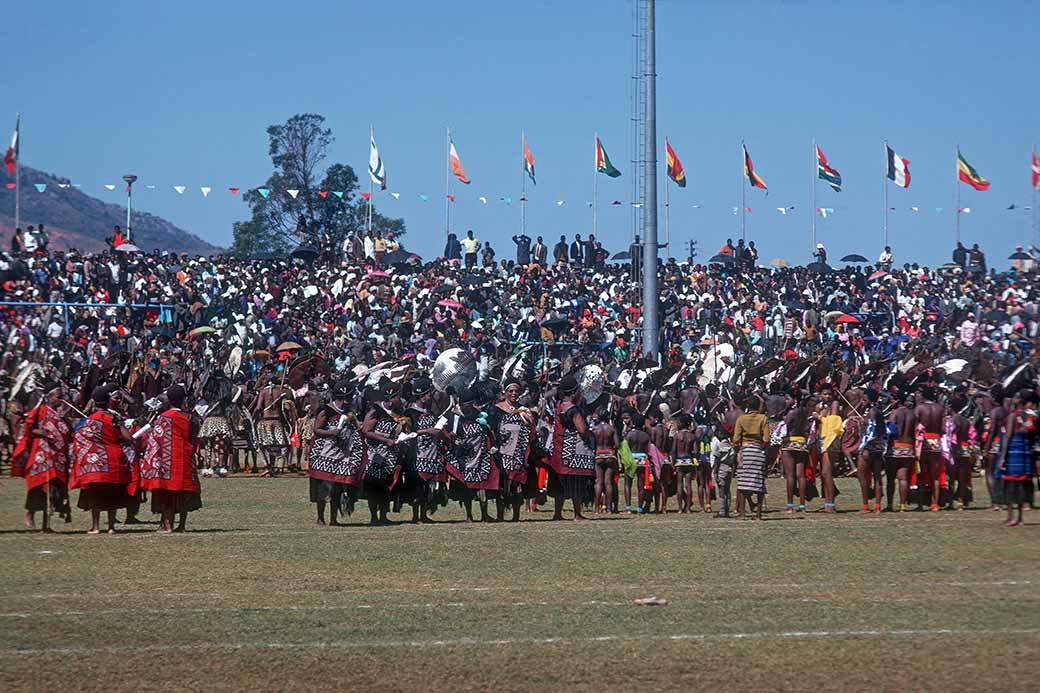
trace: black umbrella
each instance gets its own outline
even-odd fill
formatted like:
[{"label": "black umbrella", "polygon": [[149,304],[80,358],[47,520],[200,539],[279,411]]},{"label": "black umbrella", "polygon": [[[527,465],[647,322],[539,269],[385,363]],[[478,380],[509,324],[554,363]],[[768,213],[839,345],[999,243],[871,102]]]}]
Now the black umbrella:
[{"label": "black umbrella", "polygon": [[461,284],[465,286],[478,286],[484,282],[484,278],[478,275],[470,274],[462,279]]},{"label": "black umbrella", "polygon": [[861,263],[870,262],[867,258],[861,255],[857,254],[850,254],[841,258],[841,262],[852,263]]},{"label": "black umbrella", "polygon": [[449,294],[454,291],[455,287],[447,284],[440,284],[432,289],[431,292],[434,295],[438,295]]},{"label": "black umbrella", "polygon": [[387,254],[384,259],[387,264],[396,265],[412,263],[412,262],[421,263],[421,258],[417,255],[401,249],[399,249]]},{"label": "black umbrella", "polygon": [[614,260],[630,260],[632,259],[630,251],[622,251],[615,254],[611,259]]},{"label": "black umbrella", "polygon": [[562,318],[556,318],[543,321],[539,327],[550,330],[555,334],[567,328],[570,324],[569,320]]},{"label": "black umbrella", "polygon": [[1008,259],[1013,260],[1025,260],[1032,259],[1030,255],[1022,251],[1016,251],[1010,255]]},{"label": "black umbrella", "polygon": [[291,256],[293,258],[305,261],[313,261],[319,256],[320,252],[316,247],[308,245],[300,245],[292,251]]},{"label": "black umbrella", "polygon": [[733,257],[729,255],[718,254],[709,259],[709,264],[733,264],[735,261]]},{"label": "black umbrella", "polygon": [[811,271],[822,273],[828,273],[832,271],[832,269],[829,265],[824,262],[814,262],[807,265],[806,268]]}]

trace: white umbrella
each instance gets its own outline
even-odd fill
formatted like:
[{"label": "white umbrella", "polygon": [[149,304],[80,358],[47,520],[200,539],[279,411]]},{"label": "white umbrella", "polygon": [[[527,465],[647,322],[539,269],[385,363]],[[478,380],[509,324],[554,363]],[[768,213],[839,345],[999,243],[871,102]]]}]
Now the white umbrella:
[{"label": "white umbrella", "polygon": [[137,246],[133,244],[129,243],[124,243],[114,249],[118,252],[125,252],[129,253],[134,252],[141,252],[141,249]]}]

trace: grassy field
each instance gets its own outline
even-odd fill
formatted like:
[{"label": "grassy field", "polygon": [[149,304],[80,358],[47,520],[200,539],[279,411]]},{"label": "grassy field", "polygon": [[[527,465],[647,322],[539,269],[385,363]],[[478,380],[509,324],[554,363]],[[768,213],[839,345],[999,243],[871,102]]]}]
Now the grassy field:
[{"label": "grassy field", "polygon": [[[108,689],[233,689],[540,690],[566,685],[570,690],[707,688],[780,689],[1036,689],[1040,634],[1040,512],[1027,513],[1027,527],[1004,529],[997,514],[983,510],[865,517],[853,512],[792,518],[771,511],[764,522],[718,520],[701,515],[607,518],[582,525],[548,522],[549,513],[526,514],[522,524],[463,524],[457,507],[440,510],[437,525],[368,528],[363,504],[348,527],[314,527],[305,478],[204,480],[204,510],[191,516],[187,535],[159,536],[150,524],[113,536],[87,537],[84,512],[51,536],[22,531],[23,483],[5,479],[0,493],[0,676],[5,690]],[[638,606],[633,599],[653,595],[668,599],[668,606]],[[853,480],[841,480],[846,508],[858,494]],[[769,481],[773,508],[781,501],[779,482]]]}]

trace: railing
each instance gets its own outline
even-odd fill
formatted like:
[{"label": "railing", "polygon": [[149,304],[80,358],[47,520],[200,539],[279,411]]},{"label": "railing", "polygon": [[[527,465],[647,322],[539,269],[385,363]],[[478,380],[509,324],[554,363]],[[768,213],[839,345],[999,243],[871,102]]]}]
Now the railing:
[{"label": "railing", "polygon": [[5,306],[25,308],[61,308],[65,325],[65,335],[69,333],[69,308],[97,308],[102,309],[115,308],[140,310],[141,309],[156,309],[160,312],[160,322],[172,322],[172,313],[175,306],[170,304],[125,304],[97,303],[67,302],[37,302],[15,301],[0,301],[0,306]]}]

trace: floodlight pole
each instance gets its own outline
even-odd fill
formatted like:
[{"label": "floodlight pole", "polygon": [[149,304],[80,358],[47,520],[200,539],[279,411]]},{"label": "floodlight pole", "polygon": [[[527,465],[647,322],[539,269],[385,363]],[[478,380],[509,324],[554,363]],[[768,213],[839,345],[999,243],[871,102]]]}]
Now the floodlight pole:
[{"label": "floodlight pole", "polygon": [[643,217],[643,329],[642,352],[657,361],[659,357],[658,279],[657,178],[656,143],[655,7],[654,0],[646,0],[645,77],[645,104]]},{"label": "floodlight pole", "polygon": [[127,195],[127,210],[126,233],[127,242],[131,244],[132,240],[131,222],[132,220],[132,184],[137,180],[137,176],[132,174],[123,175],[123,179],[127,185],[126,191]]}]

